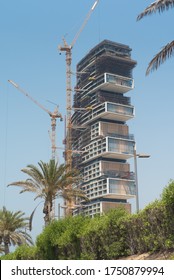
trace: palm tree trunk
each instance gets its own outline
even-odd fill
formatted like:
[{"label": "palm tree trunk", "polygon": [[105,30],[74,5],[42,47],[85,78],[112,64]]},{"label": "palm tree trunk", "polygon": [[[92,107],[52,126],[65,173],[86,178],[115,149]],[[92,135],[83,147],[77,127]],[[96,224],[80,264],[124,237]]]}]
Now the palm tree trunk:
[{"label": "palm tree trunk", "polygon": [[67,201],[66,204],[67,208],[66,209],[66,216],[72,216],[73,212],[73,208],[74,204],[75,204],[73,199],[71,199]]},{"label": "palm tree trunk", "polygon": [[9,254],[10,250],[9,252],[9,245],[6,241],[6,244],[4,241],[4,249],[5,255]]},{"label": "palm tree trunk", "polygon": [[46,226],[50,223],[51,219],[52,204],[53,203],[49,201],[45,201],[44,208],[43,209],[43,213],[46,215],[44,216],[45,226]]}]

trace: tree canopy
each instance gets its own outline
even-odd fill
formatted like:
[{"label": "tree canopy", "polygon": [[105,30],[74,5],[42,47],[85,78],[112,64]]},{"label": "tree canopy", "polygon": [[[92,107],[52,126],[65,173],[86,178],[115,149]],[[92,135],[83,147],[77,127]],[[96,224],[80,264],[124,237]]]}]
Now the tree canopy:
[{"label": "tree canopy", "polygon": [[1,249],[3,249],[6,255],[7,254],[9,253],[9,246],[11,245],[32,244],[33,244],[31,236],[25,231],[28,227],[29,223],[29,219],[24,217],[24,213],[20,211],[14,212],[8,211],[4,206],[3,208],[0,212],[0,241]]},{"label": "tree canopy", "polygon": [[47,163],[41,161],[38,163],[38,167],[34,165],[30,164],[25,168],[21,170],[30,177],[25,180],[13,182],[7,186],[18,186],[23,189],[19,193],[30,192],[35,193],[35,199],[40,198],[44,200],[43,212],[45,215],[44,220],[45,218],[45,224],[49,223],[52,218],[51,214],[53,209],[53,200],[57,198],[58,196],[62,196],[65,200],[70,202],[72,204],[74,199],[77,197],[81,197],[86,199],[85,193],[79,189],[73,187],[78,183],[80,179],[79,174],[77,170],[69,170],[68,165],[64,164],[59,165],[53,158]]}]

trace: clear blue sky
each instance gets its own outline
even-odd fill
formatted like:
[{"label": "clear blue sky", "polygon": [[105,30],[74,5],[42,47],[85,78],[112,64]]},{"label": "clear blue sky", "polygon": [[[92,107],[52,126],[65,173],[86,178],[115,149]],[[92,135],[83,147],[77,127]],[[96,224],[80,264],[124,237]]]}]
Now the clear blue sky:
[{"label": "clear blue sky", "polygon": [[[4,205],[11,210],[22,210],[29,216],[36,204],[32,195],[24,194],[19,195],[19,187],[6,188],[7,183],[26,178],[20,170],[28,164],[37,164],[39,160],[48,161],[51,156],[51,145],[48,132],[50,128],[50,119],[48,115],[7,82],[9,78],[17,83],[38,101],[50,110],[54,110],[54,105],[46,101],[49,100],[59,105],[59,111],[65,116],[66,89],[65,68],[65,54],[59,55],[58,47],[62,42],[62,37],[66,34],[66,40],[70,44],[95,0],[68,0],[64,1],[54,0],[1,0],[0,13],[0,132],[0,207]],[[138,63],[133,73],[135,84],[135,89],[127,95],[131,97],[132,103],[135,107],[136,117],[128,123],[131,133],[135,135],[138,153],[147,153],[151,155],[151,159],[138,159],[138,172],[140,203],[140,208],[144,208],[147,204],[160,197],[162,190],[173,176],[174,134],[173,126],[174,114],[173,106],[174,102],[173,87],[174,59],[169,60],[156,71],[146,78],[145,71],[149,61],[166,43],[173,40],[170,26],[173,19],[173,10],[145,18],[139,22],[135,21],[137,16],[152,1],[142,0],[124,0],[120,1],[112,0],[101,0],[83,31],[80,35],[73,49],[73,60],[72,67],[74,71],[77,63],[91,48],[104,39],[110,40],[129,45],[132,49],[132,56]],[[34,238],[42,229],[42,205],[40,205],[34,219],[34,228],[32,234]],[[57,121],[57,145],[61,147],[64,136],[64,123]],[[62,160],[62,151],[58,150],[60,163]],[[135,203],[132,199],[133,209],[135,209]],[[75,85],[75,77],[72,84]]]}]

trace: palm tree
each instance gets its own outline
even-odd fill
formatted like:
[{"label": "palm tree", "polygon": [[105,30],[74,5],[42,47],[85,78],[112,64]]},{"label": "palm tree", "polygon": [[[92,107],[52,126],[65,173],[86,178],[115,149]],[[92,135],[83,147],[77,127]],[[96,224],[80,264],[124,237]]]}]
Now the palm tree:
[{"label": "palm tree", "polygon": [[[174,51],[174,40],[163,47],[160,52],[158,52],[150,62],[146,71],[146,75],[148,75],[151,71],[156,70],[158,69],[160,65],[166,61],[166,59],[170,58],[173,55]],[[174,7],[174,0],[157,0],[154,2],[146,8],[143,12],[138,15],[137,20],[140,20],[146,16],[158,12],[160,13],[164,11]]]},{"label": "palm tree", "polygon": [[[65,200],[71,203],[76,197],[80,197],[86,199],[86,195],[79,189],[70,187],[77,183],[80,179],[76,170],[69,170],[68,165],[63,164],[59,165],[53,158],[47,163],[40,161],[38,164],[39,168],[34,165],[28,165],[27,168],[22,169],[22,172],[26,173],[29,177],[27,180],[14,182],[8,185],[18,186],[23,188],[19,193],[30,192],[35,193],[36,195],[35,199],[42,198],[44,201],[43,213],[45,214],[44,220],[46,226],[51,220],[51,213],[53,209],[53,200],[57,198],[58,196],[62,196]],[[31,216],[32,217],[37,207],[36,207]]]},{"label": "palm tree", "polygon": [[3,247],[1,246],[6,254],[10,253],[9,252],[9,247],[11,244],[13,245],[32,244],[33,244],[31,237],[26,231],[26,227],[27,228],[29,223],[27,218],[24,218],[24,213],[20,211],[14,212],[8,211],[4,206],[2,211],[1,209],[0,212],[0,245],[3,245]]}]

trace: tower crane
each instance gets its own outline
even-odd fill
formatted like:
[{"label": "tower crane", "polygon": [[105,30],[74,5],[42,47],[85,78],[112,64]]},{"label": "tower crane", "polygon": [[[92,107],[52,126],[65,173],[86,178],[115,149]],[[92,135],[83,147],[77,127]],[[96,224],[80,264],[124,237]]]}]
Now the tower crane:
[{"label": "tower crane", "polygon": [[92,13],[96,7],[99,1],[100,0],[96,0],[93,5],[91,9],[89,11],[82,25],[79,30],[76,34],[71,44],[69,46],[67,43],[64,37],[63,40],[63,45],[58,47],[60,51],[65,52],[66,58],[66,136],[65,155],[66,162],[68,165],[70,170],[72,167],[72,138],[71,133],[72,135],[71,128],[72,130],[71,120],[71,116],[72,96],[71,77],[72,73],[71,69],[72,55],[72,49],[78,38],[88,21]]},{"label": "tower crane", "polygon": [[17,84],[11,80],[8,80],[9,84],[10,83],[17,89],[27,97],[38,106],[47,113],[48,113],[51,119],[51,135],[52,153],[52,159],[55,159],[56,149],[56,119],[59,117],[61,122],[63,120],[62,116],[58,111],[58,106],[56,106],[55,110],[52,112],[47,109],[42,105],[38,102],[25,91]]}]

